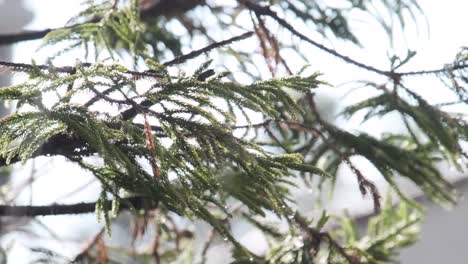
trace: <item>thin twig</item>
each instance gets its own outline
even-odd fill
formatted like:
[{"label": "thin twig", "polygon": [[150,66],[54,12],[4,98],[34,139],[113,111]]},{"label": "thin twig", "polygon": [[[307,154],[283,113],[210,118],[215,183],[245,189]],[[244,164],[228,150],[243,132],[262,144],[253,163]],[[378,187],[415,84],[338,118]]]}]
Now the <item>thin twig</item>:
[{"label": "thin twig", "polygon": [[209,231],[208,236],[206,242],[205,242],[201,252],[201,258],[202,258],[201,262],[202,264],[206,263],[208,249],[210,248],[214,240],[215,236],[215,229],[213,228]]},{"label": "thin twig", "polygon": [[167,62],[163,63],[164,66],[171,66],[176,64],[180,64],[188,60],[195,58],[204,53],[206,53],[212,50],[232,43],[238,41],[251,37],[254,33],[251,31],[239,35],[222,41],[221,41],[213,43],[209,45],[198,50],[195,50],[187,54],[185,54]]},{"label": "thin twig", "polygon": [[[338,251],[340,255],[344,257],[348,263],[352,264],[356,264],[360,263],[356,256],[348,254],[344,248],[330,236],[330,234],[326,232],[322,232],[318,231],[313,228],[309,227],[308,223],[307,223],[306,219],[297,212],[294,215],[294,220],[298,225],[301,229],[304,232],[315,242],[318,244],[324,239],[326,239],[330,245]],[[317,249],[319,245],[315,245]]]},{"label": "thin twig", "polygon": [[152,254],[154,258],[155,262],[155,264],[160,264],[161,262],[161,257],[159,253],[160,243],[161,238],[159,232],[157,228],[156,227],[155,235],[153,243]]},{"label": "thin twig", "polygon": [[153,132],[149,123],[147,119],[147,115],[145,113],[144,116],[144,132],[146,140],[146,147],[148,151],[148,157],[151,165],[154,178],[156,179],[160,178],[160,170],[158,164],[157,166],[156,153],[156,145],[153,138]]},{"label": "thin twig", "polygon": [[[362,195],[366,195],[368,189],[372,196],[374,205],[374,210],[377,214],[381,208],[380,200],[381,196],[375,184],[366,178],[364,176],[360,170],[352,163],[348,155],[341,152],[338,147],[328,141],[328,139],[319,129],[315,129],[316,133],[326,142],[327,142],[330,147],[335,153],[339,155],[342,160],[348,165],[353,173],[357,176],[358,184],[360,191]],[[324,120],[322,120],[318,112],[313,98],[313,94],[309,93],[308,92],[307,97],[310,107],[314,114],[318,123],[326,129],[328,126]]]},{"label": "thin twig", "polygon": [[443,73],[448,71],[452,71],[464,69],[468,68],[468,64],[456,64],[454,65],[449,65],[443,68],[431,70],[407,71],[409,72],[400,72],[394,73],[401,76],[406,76],[423,75],[427,75]]}]

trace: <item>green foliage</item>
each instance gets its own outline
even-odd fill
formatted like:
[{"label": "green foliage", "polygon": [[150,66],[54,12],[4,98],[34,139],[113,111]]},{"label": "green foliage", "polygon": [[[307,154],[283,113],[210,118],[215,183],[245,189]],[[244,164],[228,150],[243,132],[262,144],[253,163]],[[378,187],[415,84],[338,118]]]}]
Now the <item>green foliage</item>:
[{"label": "green foliage", "polygon": [[[141,56],[145,57],[148,56],[148,51],[142,36],[146,30],[140,19],[138,1],[134,0],[129,1],[125,1],[125,7],[117,8],[112,1],[102,0],[104,1],[87,1],[85,4],[87,8],[69,21],[75,25],[50,32],[44,39],[43,46],[65,42],[69,43],[67,47],[54,56],[60,55],[75,48],[81,47],[85,47],[88,55],[90,44],[94,47],[98,55],[100,50],[104,49],[111,55],[122,50],[127,51],[136,57]],[[78,24],[79,21],[87,21]]]},{"label": "green foliage", "polygon": [[366,235],[360,236],[356,226],[348,219],[343,218],[341,223],[343,233],[342,235],[348,248],[357,252],[357,254],[365,252],[360,263],[387,263],[391,262],[398,263],[397,255],[398,257],[397,249],[409,246],[413,244],[417,241],[419,229],[417,224],[421,219],[421,214],[417,211],[411,210],[407,203],[400,203],[395,209],[391,202],[391,199],[387,198],[387,202],[380,215],[375,216],[369,219]]},{"label": "green foliage", "polygon": [[18,158],[24,162],[33,156],[34,153],[48,140],[55,135],[64,132],[66,127],[63,124],[52,119],[48,119],[47,113],[35,112],[28,112],[26,113],[17,113],[4,118],[0,122],[0,129],[2,133],[0,136],[0,151],[2,157],[6,159],[6,163],[9,164],[12,159],[16,159]]}]

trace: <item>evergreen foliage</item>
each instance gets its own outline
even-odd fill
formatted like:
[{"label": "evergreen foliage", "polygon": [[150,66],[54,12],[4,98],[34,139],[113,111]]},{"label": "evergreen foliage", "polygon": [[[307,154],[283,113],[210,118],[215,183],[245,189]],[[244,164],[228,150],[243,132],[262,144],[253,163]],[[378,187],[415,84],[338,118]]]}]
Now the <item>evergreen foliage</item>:
[{"label": "evergreen foliage", "polygon": [[[404,12],[409,12],[415,21],[420,9],[416,1],[347,1],[347,7],[330,6],[327,1],[234,1],[231,5],[209,3],[189,13],[193,3],[180,1],[180,12],[152,16],[144,7],[149,1],[84,1],[84,9],[63,28],[51,31],[43,38],[42,47],[61,47],[59,52],[51,55],[47,65],[0,62],[0,66],[8,71],[25,73],[29,79],[23,83],[0,88],[0,99],[17,102],[16,112],[0,120],[0,166],[5,167],[20,161],[24,163],[39,156],[60,155],[94,175],[101,182],[102,192],[95,206],[98,217],[103,218],[108,233],[112,232],[113,222],[119,215],[119,206],[129,197],[142,197],[146,203],[143,209],[127,204],[133,213],[156,223],[157,247],[151,254],[138,254],[142,264],[155,257],[157,263],[188,263],[206,260],[206,252],[216,237],[221,237],[232,246],[232,263],[383,263],[397,260],[398,249],[416,242],[421,213],[419,205],[398,188],[398,177],[405,177],[417,185],[427,197],[442,205],[455,205],[457,198],[453,189],[437,166],[441,161],[449,163],[461,171],[465,170],[467,155],[463,147],[468,135],[466,117],[445,111],[444,106],[432,104],[405,85],[405,79],[415,75],[437,74],[459,99],[456,104],[467,104],[467,48],[463,49],[452,63],[441,69],[417,72],[397,72],[398,68],[416,55],[410,51],[405,59],[393,57],[391,70],[381,70],[364,64],[318,43],[298,31],[289,21],[291,15],[325,36],[344,40],[359,45],[359,41],[348,24],[348,17],[352,11],[374,16],[391,37],[395,20],[403,27],[408,22]],[[298,38],[355,66],[385,76],[386,84],[365,83],[381,93],[347,107],[341,115],[350,118],[365,111],[363,122],[397,112],[408,127],[408,134],[386,134],[376,138],[362,131],[347,131],[323,119],[317,109],[313,90],[334,77],[318,74],[292,73],[281,53],[288,45],[298,46]],[[295,208],[291,190],[298,187],[298,179],[333,183],[342,164],[349,167],[362,194],[372,197],[376,214],[369,220],[367,232],[359,233],[351,217],[331,217],[325,210],[319,219],[309,219]],[[231,231],[230,220],[241,217],[260,230],[267,238],[270,248],[265,256],[257,256],[236,240]],[[283,66],[284,76],[267,79],[249,70],[256,62],[231,46],[253,36],[257,38],[268,68],[274,74]],[[403,201],[394,209],[390,195],[381,207],[381,192],[350,159],[355,156],[363,157],[376,168]],[[202,220],[213,229],[200,253],[195,250],[193,235],[182,235],[169,220],[174,214],[193,221]],[[223,59],[239,61],[231,71],[240,70],[253,78],[250,84],[239,82],[230,72],[220,70],[208,59],[190,74],[184,72],[184,63],[211,51]],[[200,22],[197,11],[216,18],[214,25],[219,32],[231,32],[237,26],[252,23],[253,31],[216,43]],[[181,51],[185,44],[171,29],[171,22],[183,25],[191,38],[201,37],[212,44],[184,55]],[[124,254],[99,246],[96,253],[77,256],[74,261],[98,262],[104,260],[125,262]],[[85,57],[94,63],[77,61],[74,66],[55,66],[53,59],[73,49],[85,49]],[[275,38],[267,18],[297,38],[291,43]],[[34,249],[43,255],[38,261],[63,261],[69,258],[44,249]],[[250,15],[251,21],[239,23],[235,18]],[[262,116],[263,121],[257,124],[251,120],[253,115]],[[285,223],[286,229],[277,228],[277,222]],[[156,216],[148,217],[150,210],[157,210]],[[389,13],[379,17],[380,9]]]}]

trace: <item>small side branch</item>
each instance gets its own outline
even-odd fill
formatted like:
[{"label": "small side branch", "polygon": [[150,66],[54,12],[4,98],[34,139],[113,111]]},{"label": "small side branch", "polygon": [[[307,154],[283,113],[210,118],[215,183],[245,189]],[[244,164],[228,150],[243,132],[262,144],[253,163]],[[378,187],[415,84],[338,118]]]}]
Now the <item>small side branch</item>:
[{"label": "small side branch", "polygon": [[294,217],[294,221],[297,223],[301,230],[305,233],[307,238],[312,240],[317,251],[321,242],[325,240],[345,259],[350,264],[359,264],[360,262],[357,256],[348,253],[345,248],[332,238],[329,233],[325,232],[321,232],[315,229],[310,227],[305,218],[298,213],[295,213]]},{"label": "small side branch", "polygon": [[101,228],[101,229],[94,237],[90,243],[76,256],[70,263],[81,263],[86,257],[89,253],[89,252],[93,247],[94,246],[99,243],[100,240],[101,242],[105,233],[105,228]]},{"label": "small side branch", "polygon": [[[94,213],[96,206],[95,201],[90,203],[80,203],[64,205],[65,204],[55,204],[44,206],[20,206],[4,205],[0,205],[0,217],[10,216],[11,217],[30,217],[41,216],[60,215],[77,214]],[[120,200],[120,210],[139,209],[151,209],[145,201],[145,197],[132,197],[130,198],[125,198]],[[109,209],[112,205],[113,200],[107,200],[106,205]]]},{"label": "small side branch", "polygon": [[163,65],[168,66],[179,64],[180,64],[186,61],[197,57],[202,54],[226,45],[228,45],[234,42],[242,40],[251,37],[253,34],[252,30],[242,34],[225,40],[213,43],[205,47],[198,50],[195,50],[187,54],[185,54],[174,59],[170,61],[163,63]]},{"label": "small side branch", "polygon": [[438,74],[451,71],[455,71],[459,70],[466,69],[468,68],[468,64],[457,64],[453,65],[449,65],[443,68],[432,70],[427,70],[413,71],[394,73],[400,76],[408,76],[425,75]]}]

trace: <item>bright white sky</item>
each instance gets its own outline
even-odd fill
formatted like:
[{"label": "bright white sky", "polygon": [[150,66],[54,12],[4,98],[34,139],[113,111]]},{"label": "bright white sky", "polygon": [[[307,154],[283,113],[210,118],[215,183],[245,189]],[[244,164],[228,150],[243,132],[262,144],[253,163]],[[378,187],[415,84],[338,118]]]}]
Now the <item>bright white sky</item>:
[{"label": "bright white sky", "polygon": [[[444,1],[419,1],[428,20],[429,28],[423,24],[419,26],[419,35],[411,25],[405,34],[406,39],[400,38],[396,39],[395,52],[401,55],[405,55],[408,48],[419,52],[411,63],[401,68],[401,70],[435,69],[452,60],[460,47],[468,45],[468,36],[465,32],[468,21],[466,13],[468,9],[468,1],[452,0]],[[39,160],[37,175],[47,171],[48,176],[38,179],[33,187],[34,198],[33,202],[37,204],[48,204],[65,194],[75,189],[79,185],[88,181],[90,177],[83,176],[83,172],[77,169],[57,167],[57,163],[49,163]],[[362,22],[357,31],[357,35],[366,49],[359,49],[345,43],[334,43],[335,48],[354,58],[360,58],[366,63],[380,68],[387,69],[388,65],[387,53],[388,49],[388,38],[380,28]],[[38,29],[59,27],[64,25],[71,15],[75,14],[79,9],[79,1],[47,0],[30,0],[26,2],[35,15],[33,22],[24,27],[28,29]],[[335,85],[354,80],[356,76],[375,78],[372,74],[366,73],[344,64],[331,56],[304,43],[307,52],[307,56],[312,63],[311,70],[318,70],[324,74],[324,79]],[[64,234],[81,240],[86,238],[97,231],[95,215],[91,215],[71,217],[42,217],[43,222],[50,226],[59,234]],[[337,196],[335,202],[330,205],[333,211],[340,212],[344,208],[359,208],[358,214],[366,212],[372,207],[370,200],[363,203],[358,190],[344,187],[353,186],[357,183],[354,177],[341,177],[337,184],[344,191],[334,192]],[[446,94],[440,93],[440,88],[433,79],[423,80],[416,78],[407,83],[412,87],[420,87],[416,91],[435,102],[451,100]],[[40,42],[23,42],[14,47],[14,62],[29,62],[35,57],[39,64],[43,62],[45,52],[40,55],[35,54],[35,48]],[[35,244],[23,241],[16,243],[11,255],[11,263],[21,263],[25,260],[20,256],[26,252],[26,248]],[[91,201],[95,200],[98,185],[96,184],[83,192],[66,200],[68,202],[80,201],[85,197]],[[320,100],[329,100],[332,104],[338,94],[342,94],[338,88],[327,88],[319,92]],[[370,124],[366,126],[348,126],[349,129],[364,128],[370,132],[378,133],[389,128]],[[307,202],[308,192],[301,192],[296,195],[302,198],[301,208],[311,210],[311,204]],[[66,254],[74,254],[73,249],[67,244],[58,245],[51,243],[55,248]],[[16,6],[14,13],[7,13],[19,18],[23,15],[17,10],[17,4],[21,1],[6,1],[12,6]],[[23,180],[29,175],[30,170],[24,170],[14,177]],[[75,59],[66,58],[57,61],[57,64],[68,64]],[[81,226],[80,234],[69,233],[70,226],[75,228]],[[378,176],[369,176],[378,182],[379,187],[383,185]],[[252,233],[246,233],[242,239],[249,240]],[[361,98],[349,97],[344,100],[352,101]],[[24,196],[23,202],[29,201],[29,196]],[[0,28],[6,32],[12,32],[11,29]],[[41,246],[47,245],[48,241],[43,240]],[[467,108],[455,110],[468,112]],[[7,0],[0,0],[1,5]]]}]

